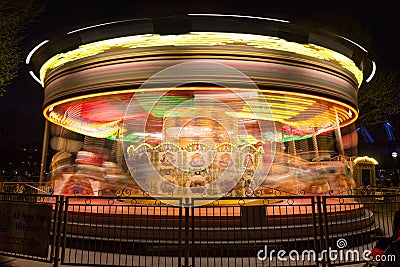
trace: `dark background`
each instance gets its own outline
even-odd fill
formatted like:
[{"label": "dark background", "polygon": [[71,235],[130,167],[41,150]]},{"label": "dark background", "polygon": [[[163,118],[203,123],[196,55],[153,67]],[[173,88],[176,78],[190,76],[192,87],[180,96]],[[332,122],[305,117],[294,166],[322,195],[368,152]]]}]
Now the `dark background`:
[{"label": "dark background", "polygon": [[[44,11],[30,28],[28,36],[21,45],[24,59],[30,50],[43,40],[53,38],[58,35],[62,35],[69,31],[96,24],[101,23],[132,18],[155,17],[193,13],[210,13],[235,14],[268,17],[289,20],[294,23],[302,25],[306,24],[329,29],[344,28],[339,25],[347,23],[357,25],[360,30],[356,35],[338,29],[337,33],[350,39],[354,40],[369,50],[371,59],[377,62],[378,67],[385,66],[400,72],[400,59],[399,46],[400,36],[399,19],[400,1],[270,1],[266,0],[260,1],[125,1],[118,0],[112,1],[79,1],[49,0]],[[30,146],[40,155],[44,124],[44,119],[41,111],[43,94],[41,86],[30,77],[28,68],[22,63],[19,75],[8,88],[4,96],[0,97],[0,143],[22,148]],[[390,122],[395,128],[395,135],[400,136],[398,117],[394,116]],[[0,162],[5,161],[9,156],[2,153],[0,157]],[[383,136],[378,134],[377,138]]]}]

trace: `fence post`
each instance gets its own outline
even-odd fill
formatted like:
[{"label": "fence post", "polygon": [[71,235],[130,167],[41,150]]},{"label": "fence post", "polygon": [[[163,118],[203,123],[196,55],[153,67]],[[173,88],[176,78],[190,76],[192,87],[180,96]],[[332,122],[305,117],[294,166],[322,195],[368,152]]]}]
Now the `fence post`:
[{"label": "fence post", "polygon": [[326,263],[323,257],[322,258],[323,254],[321,254],[320,253],[324,250],[325,246],[324,238],[325,239],[323,224],[324,226],[323,220],[323,216],[322,209],[323,211],[322,205],[321,196],[316,196],[316,201],[318,217],[318,232],[319,236],[318,249],[318,255],[320,254],[318,257],[318,262],[320,258],[321,259],[321,263],[323,267],[327,266],[326,265]]},{"label": "fence post", "polygon": [[184,239],[185,247],[185,260],[184,265],[185,267],[189,267],[189,228],[189,199],[187,198],[186,197],[184,206],[185,208],[185,235]]},{"label": "fence post", "polygon": [[[320,255],[319,254],[321,251],[320,245],[320,241],[318,239],[319,235],[318,230],[319,229],[317,223],[318,222],[317,217],[319,213],[319,209],[318,206],[316,211],[316,205],[320,205],[319,201],[313,197],[311,198],[312,210],[312,221],[313,227],[314,243],[314,247],[316,251],[316,255]],[[316,261],[318,265],[318,256],[316,260]]]},{"label": "fence post", "polygon": [[[195,242],[195,201],[196,200],[192,199],[191,206],[191,225],[190,223],[191,229],[191,241],[190,246],[192,257],[192,267],[195,267],[195,248],[194,250]],[[200,264],[201,266],[201,263]]]},{"label": "fence post", "polygon": [[[327,251],[330,246],[329,238],[328,225],[328,220],[327,203],[326,199],[327,200],[326,196],[324,196],[323,195],[322,200],[323,216],[324,214],[323,220],[324,218],[323,224],[322,224],[324,228],[323,228],[325,244],[325,248]],[[329,267],[331,266],[330,258],[327,253],[326,262],[326,266]]]},{"label": "fence post", "polygon": [[178,229],[178,237],[179,241],[178,248],[178,266],[181,267],[182,265],[182,245],[183,241],[182,236],[182,225],[183,211],[182,198],[179,204],[179,212]]},{"label": "fence post", "polygon": [[[63,262],[65,253],[66,241],[67,224],[68,220],[69,199],[69,198],[70,197],[66,196],[64,201],[62,217],[60,217],[60,225],[61,223],[63,224],[62,228],[62,234],[60,234],[60,246],[62,253],[60,257],[61,264]],[[61,232],[61,228],[60,226],[60,230]],[[62,243],[61,241],[62,239]]]},{"label": "fence post", "polygon": [[55,218],[55,223],[54,221],[55,229],[55,234],[54,232],[55,238],[55,245],[54,243],[55,249],[53,267],[58,267],[59,265],[60,258],[61,240],[61,225],[64,209],[64,196],[58,196],[58,204],[57,215]]}]

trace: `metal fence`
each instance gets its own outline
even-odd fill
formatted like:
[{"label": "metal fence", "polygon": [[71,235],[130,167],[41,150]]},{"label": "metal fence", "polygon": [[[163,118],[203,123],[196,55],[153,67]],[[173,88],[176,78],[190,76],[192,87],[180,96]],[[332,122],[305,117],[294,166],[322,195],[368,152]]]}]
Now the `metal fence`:
[{"label": "metal fence", "polygon": [[[2,247],[1,254],[10,256],[51,263],[55,266],[61,265],[88,266],[293,266],[332,266],[366,262],[363,253],[373,249],[378,238],[393,236],[393,219],[395,212],[400,209],[399,195],[391,192],[376,195],[371,191],[354,191],[352,195],[300,196],[236,197],[224,198],[210,202],[206,198],[190,199],[171,198],[157,199],[146,197],[116,197],[58,196],[31,194],[0,193],[1,205],[16,204],[36,206],[50,205],[52,209],[47,257],[30,256],[29,251],[10,252]],[[333,256],[328,254],[334,250]]]},{"label": "metal fence", "polygon": [[[334,196],[326,196],[322,198],[322,203],[324,218],[324,230],[325,248],[333,248],[344,253],[342,257],[338,254],[333,257],[327,257],[330,266],[340,265],[365,262],[369,255],[367,252],[372,251],[376,243],[379,238],[392,237],[395,233],[392,231],[400,231],[394,228],[393,222],[396,211],[400,211],[400,196],[388,193],[375,195],[370,192],[362,192],[369,194],[350,196],[342,196],[338,198]],[[334,219],[328,219],[329,215],[334,215]],[[398,265],[400,265],[400,259],[397,259]]]},{"label": "metal fence", "polygon": [[[317,222],[314,197],[300,196],[285,197],[280,196],[272,197],[242,198],[228,198],[218,200],[207,206],[198,206],[197,202],[204,202],[204,199],[192,199],[189,224],[190,236],[188,240],[191,261],[185,266],[275,266],[280,264],[273,251],[286,250],[296,250],[301,251],[310,247],[318,247]],[[315,260],[301,262],[301,265],[314,266],[318,264]],[[301,261],[287,261],[286,265],[298,265]]]},{"label": "metal fence", "polygon": [[29,194],[52,194],[53,192],[52,185],[47,183],[31,182],[0,182],[0,192],[8,193]]},{"label": "metal fence", "polygon": [[145,197],[121,197],[117,198],[109,197],[66,197],[65,208],[63,222],[61,263],[69,265],[128,266],[181,266],[183,240],[182,239],[182,206],[179,198],[168,198],[168,202],[177,206],[165,204],[161,201]]}]

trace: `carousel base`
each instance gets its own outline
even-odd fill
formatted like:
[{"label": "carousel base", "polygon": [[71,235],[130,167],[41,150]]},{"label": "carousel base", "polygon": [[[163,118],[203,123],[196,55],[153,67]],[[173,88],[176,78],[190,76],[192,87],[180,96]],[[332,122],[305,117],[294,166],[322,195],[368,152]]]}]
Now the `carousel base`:
[{"label": "carousel base", "polygon": [[[265,200],[255,200],[249,205],[239,205],[236,200],[219,200],[218,204],[184,209],[180,216],[178,208],[163,206],[153,207],[145,201],[143,203],[135,202],[134,206],[122,202],[117,205],[110,205],[109,201],[97,199],[89,205],[85,199],[78,199],[69,206],[66,228],[67,247],[117,253],[133,253],[141,255],[151,255],[170,256],[179,255],[186,243],[190,248],[190,254],[194,256],[214,257],[219,256],[252,256],[266,244],[271,249],[295,249],[300,247],[304,249],[315,247],[317,243],[321,243],[318,222],[320,217],[324,218],[324,214],[313,216],[312,206],[302,206],[295,202],[291,205],[283,205],[276,203],[265,204]],[[346,208],[327,210],[326,218],[329,226],[329,237],[331,242],[339,238],[346,238],[350,246],[355,246],[372,241],[371,237],[378,229],[374,224],[373,213],[364,207],[359,205],[345,205]]]}]

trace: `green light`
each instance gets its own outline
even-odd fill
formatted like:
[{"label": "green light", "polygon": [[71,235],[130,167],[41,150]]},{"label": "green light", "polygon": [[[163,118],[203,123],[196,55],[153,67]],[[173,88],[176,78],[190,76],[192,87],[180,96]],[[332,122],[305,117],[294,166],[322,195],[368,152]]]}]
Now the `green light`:
[{"label": "green light", "polygon": [[[141,136],[137,136],[136,133],[133,133],[126,136],[124,136],[123,142],[137,143],[143,140],[143,137]],[[117,136],[110,136],[106,138],[109,140],[115,141],[119,141],[121,139]]]},{"label": "green light", "polygon": [[147,112],[155,117],[159,118],[163,118],[166,114],[180,104],[188,100],[190,98],[187,96],[164,95],[160,97],[148,94],[141,94],[136,98],[138,102]]}]

